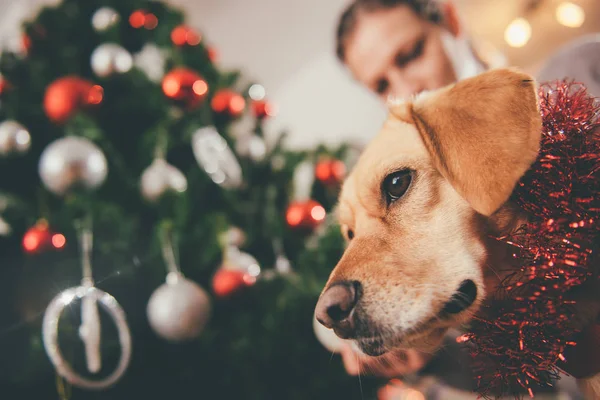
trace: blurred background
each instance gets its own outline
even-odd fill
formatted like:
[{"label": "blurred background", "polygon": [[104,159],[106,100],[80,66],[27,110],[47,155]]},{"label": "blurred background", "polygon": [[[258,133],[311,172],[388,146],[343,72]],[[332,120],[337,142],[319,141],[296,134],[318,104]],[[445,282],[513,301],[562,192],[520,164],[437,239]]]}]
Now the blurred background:
[{"label": "blurred background", "polygon": [[[348,0],[255,0],[251,1],[229,0],[171,0],[170,3],[186,10],[190,25],[200,28],[219,50],[221,64],[225,67],[243,66],[246,74],[262,83],[279,109],[278,116],[269,123],[268,131],[273,132],[283,128],[290,131],[289,145],[293,147],[309,147],[323,141],[334,144],[346,139],[354,139],[363,142],[374,135],[385,113],[378,101],[364,89],[353,82],[334,56],[335,28],[342,9],[348,4]],[[491,58],[504,56],[507,64],[520,67],[534,75],[547,57],[562,46],[582,35],[600,31],[600,0],[454,0],[466,26],[484,56]],[[0,27],[4,37],[13,36],[21,18],[34,12],[40,4],[51,4],[53,0],[1,0],[2,17]]]},{"label": "blurred background", "polygon": [[[206,398],[289,399],[321,398],[407,400],[477,398],[461,390],[473,382],[452,389],[438,381],[409,377],[409,389],[403,382],[349,376],[334,353],[340,352],[340,341],[320,325],[311,325],[315,300],[345,245],[329,213],[335,205],[339,186],[361,147],[376,134],[387,112],[379,99],[355,82],[335,56],[335,28],[348,0],[166,0],[162,2],[135,0],[0,0],[0,50],[17,54],[2,60],[3,73],[9,72],[7,82],[26,91],[3,88],[0,119],[21,121],[31,133],[31,147],[0,156],[0,198],[12,191],[23,200],[20,207],[2,206],[14,235],[0,234],[1,255],[0,296],[12,305],[0,310],[0,353],[6,358],[0,365],[0,398],[71,399],[45,354],[40,327],[42,315],[52,296],[80,280],[79,258],[72,221],[82,205],[51,196],[47,182],[40,182],[37,168],[41,153],[52,141],[75,130],[94,142],[110,143],[120,158],[108,153],[110,171],[120,161],[128,176],[109,175],[107,189],[91,202],[99,218],[99,284],[123,303],[133,333],[134,357],[126,379],[112,392],[74,391],[73,399],[130,399],[135,394],[143,398],[186,398],[199,393]],[[483,58],[498,64],[517,66],[536,76],[552,54],[579,38],[600,33],[600,0],[454,0],[464,25]],[[164,282],[165,272],[158,237],[167,218],[180,230],[186,272],[213,295],[214,317],[197,342],[175,346],[145,319],[149,296]],[[133,55],[149,42],[169,49],[169,68],[185,64],[202,73],[205,91],[198,95],[200,106],[171,113],[172,100],[159,79],[149,79],[153,59],[127,66],[127,71],[102,75],[90,65],[90,51],[109,38],[119,38]],[[77,74],[103,85],[106,97],[97,114],[70,107],[67,125],[56,124],[42,99],[51,83],[65,74]],[[188,179],[183,189],[165,188],[184,193],[184,200],[155,208],[138,187],[139,178],[153,160],[152,145],[159,149],[163,127],[174,143],[166,156]],[[214,122],[216,137],[221,133],[234,148],[246,185],[228,186],[211,174],[198,156],[190,132]],[[217,289],[213,275],[232,272],[221,234],[230,235],[238,225],[246,239],[236,241],[236,262],[244,268],[234,288]],[[35,44],[23,54],[23,21],[35,19],[41,7],[54,7],[39,20],[55,31],[32,36]],[[120,11],[123,19],[103,31],[91,26],[91,18],[105,3]],[[139,29],[127,17],[139,13],[140,3],[154,11],[162,24],[156,31]],[[61,241],[38,253],[27,247],[27,234],[46,234],[50,226]],[[189,46],[177,44],[170,32],[183,23],[202,34],[202,41]],[[453,361],[425,374],[451,376],[464,355],[447,348],[446,358]],[[572,379],[562,379],[559,394],[542,398],[579,399]],[[82,369],[84,351],[77,337],[76,320],[67,331]],[[259,83],[244,89],[224,70],[242,70],[244,83]],[[230,87],[234,88],[221,109],[211,96]],[[600,54],[591,54],[597,60],[586,73],[600,83]],[[274,144],[283,130],[288,133],[283,147],[265,145],[262,139]],[[265,89],[268,103],[251,96],[255,88]],[[119,350],[113,329],[109,353]],[[243,292],[232,300],[218,291]],[[260,289],[244,292],[258,278]],[[16,125],[15,138],[26,129]],[[265,104],[276,107],[277,113],[268,112]],[[264,271],[271,272],[271,279],[262,279]],[[35,23],[26,32],[37,34]],[[77,59],[71,66],[61,61]],[[71,39],[76,50],[70,54]]]}]

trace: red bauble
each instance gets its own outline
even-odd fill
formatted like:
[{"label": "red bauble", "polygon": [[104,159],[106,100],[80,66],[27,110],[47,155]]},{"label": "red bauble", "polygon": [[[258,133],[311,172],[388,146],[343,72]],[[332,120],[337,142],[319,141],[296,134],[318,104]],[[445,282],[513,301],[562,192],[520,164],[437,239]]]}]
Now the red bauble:
[{"label": "red bauble", "polygon": [[0,78],[0,96],[2,96],[6,94],[12,87],[8,81],[5,78],[1,77]]},{"label": "red bauble", "polygon": [[324,184],[329,185],[336,185],[341,183],[345,177],[346,172],[346,168],[345,164],[341,161],[336,159],[326,159],[320,161],[316,164],[315,171],[315,176],[318,180]]},{"label": "red bauble", "polygon": [[232,90],[228,89],[222,89],[217,92],[213,98],[211,104],[212,108],[215,113],[222,115],[226,115],[233,118],[237,117],[243,113],[245,106],[245,101],[243,97],[239,94]]},{"label": "red bauble", "polygon": [[244,288],[252,285],[256,282],[256,278],[241,270],[234,269],[220,268],[213,277],[212,285],[214,294],[219,297],[227,297],[238,292]]},{"label": "red bauble", "polygon": [[23,249],[28,253],[36,253],[47,250],[52,248],[57,249],[62,249],[66,244],[66,240],[63,234],[51,232],[46,221],[42,220],[27,231],[23,237],[22,242]]},{"label": "red bauble", "polygon": [[270,103],[265,100],[254,100],[251,105],[254,116],[260,119],[265,118],[269,116],[271,117],[276,115],[276,110],[274,106]]},{"label": "red bauble", "polygon": [[103,96],[103,88],[76,76],[67,76],[56,80],[47,87],[44,100],[44,109],[49,119],[56,123],[64,123],[76,112],[83,108],[101,103]]},{"label": "red bauble", "polygon": [[163,78],[162,85],[162,90],[166,96],[185,108],[192,109],[200,105],[205,98],[208,91],[208,86],[205,80],[199,74],[192,70],[184,67],[179,67],[174,69]]},{"label": "red bauble", "polygon": [[146,29],[151,30],[155,28],[158,24],[158,20],[155,15],[144,10],[136,10],[130,15],[129,20],[130,25],[134,28],[139,29],[143,27]]},{"label": "red bauble", "polygon": [[201,40],[201,35],[194,30],[190,27],[185,25],[179,25],[172,30],[171,35],[171,39],[173,43],[177,46],[195,46],[199,44]]},{"label": "red bauble", "polygon": [[314,200],[304,201],[294,202],[290,204],[286,212],[286,222],[291,228],[298,229],[313,229],[323,222],[326,216],[326,212],[323,206]]}]

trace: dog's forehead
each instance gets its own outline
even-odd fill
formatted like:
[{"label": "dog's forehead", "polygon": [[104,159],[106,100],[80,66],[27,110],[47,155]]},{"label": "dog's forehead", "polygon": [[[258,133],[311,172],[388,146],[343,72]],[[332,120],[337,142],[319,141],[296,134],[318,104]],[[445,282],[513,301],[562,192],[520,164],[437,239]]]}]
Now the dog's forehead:
[{"label": "dog's forehead", "polygon": [[[371,201],[378,191],[382,181],[389,173],[406,168],[416,170],[431,167],[431,159],[417,129],[414,125],[389,116],[378,135],[368,144],[355,166],[344,183],[340,194],[339,209],[338,215],[340,220],[346,220],[351,219],[357,207],[368,211],[376,212],[377,205]],[[374,210],[368,210],[369,206]]]}]

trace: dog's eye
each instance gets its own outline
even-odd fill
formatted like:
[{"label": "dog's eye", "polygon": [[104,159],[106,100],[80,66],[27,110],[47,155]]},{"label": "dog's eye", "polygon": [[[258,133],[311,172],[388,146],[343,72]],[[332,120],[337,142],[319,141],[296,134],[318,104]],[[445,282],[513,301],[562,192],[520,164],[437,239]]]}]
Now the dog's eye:
[{"label": "dog's eye", "polygon": [[385,195],[388,202],[390,203],[401,198],[405,194],[409,187],[412,179],[411,171],[407,170],[401,170],[393,173],[387,176],[384,180],[382,186],[382,190]]},{"label": "dog's eye", "polygon": [[352,240],[354,238],[354,234],[353,230],[349,229],[348,228],[347,233],[348,240]]}]

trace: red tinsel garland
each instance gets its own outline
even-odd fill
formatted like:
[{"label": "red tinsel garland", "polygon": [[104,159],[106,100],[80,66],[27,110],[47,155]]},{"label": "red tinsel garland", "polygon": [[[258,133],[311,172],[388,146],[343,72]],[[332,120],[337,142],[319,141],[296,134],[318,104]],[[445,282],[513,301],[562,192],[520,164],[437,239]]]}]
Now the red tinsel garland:
[{"label": "red tinsel garland", "polygon": [[575,315],[574,302],[568,299],[570,291],[592,277],[600,277],[595,252],[599,249],[600,229],[600,166],[599,104],[582,85],[572,82],[563,81],[543,84],[539,90],[540,110],[543,120],[543,133],[538,160],[521,180],[514,191],[512,200],[530,215],[529,222],[509,236],[497,239],[513,246],[516,268],[502,283],[483,311],[484,317],[477,317],[471,327],[471,332],[460,339],[471,343],[471,352],[477,362],[478,368],[479,391],[484,396],[511,394],[518,398],[523,387],[532,396],[537,388],[551,385],[551,381],[557,377],[560,369],[556,364],[565,359],[564,354],[566,347],[576,344],[570,340],[577,331],[571,324]]}]

